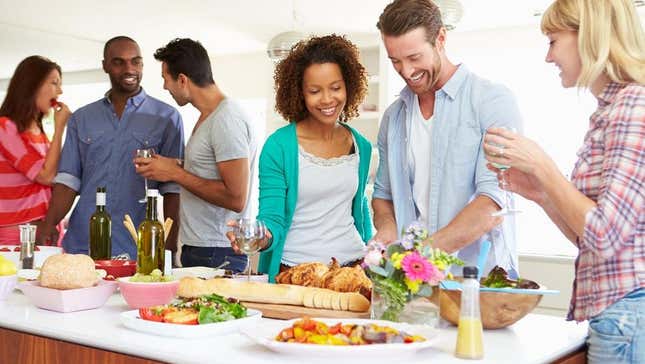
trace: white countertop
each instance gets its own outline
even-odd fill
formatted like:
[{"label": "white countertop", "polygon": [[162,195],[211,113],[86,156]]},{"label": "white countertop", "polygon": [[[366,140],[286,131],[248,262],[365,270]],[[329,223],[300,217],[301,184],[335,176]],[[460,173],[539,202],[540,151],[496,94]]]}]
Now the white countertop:
[{"label": "white countertop", "polygon": [[[58,339],[107,350],[174,363],[215,363],[239,364],[264,363],[318,363],[325,364],[358,363],[362,362],[391,364],[401,360],[397,357],[367,358],[354,356],[346,358],[315,358],[303,356],[290,356],[272,352],[241,334],[232,334],[201,339],[187,339],[167,338],[141,333],[126,328],[119,322],[119,313],[130,310],[118,292],[114,294],[105,306],[94,310],[66,313],[59,313],[40,309],[32,305],[22,293],[14,291],[4,301],[0,300],[0,327]],[[474,362],[499,364],[506,363],[546,363],[574,351],[584,343],[587,330],[587,324],[578,324],[553,316],[530,314],[514,325],[505,329],[484,331],[484,344],[485,356],[483,360]],[[453,354],[456,341],[456,327],[441,328],[438,338],[432,347],[421,351],[406,359],[405,363],[464,363],[473,362],[455,358]],[[279,321],[261,318],[260,325],[279,325]]]}]

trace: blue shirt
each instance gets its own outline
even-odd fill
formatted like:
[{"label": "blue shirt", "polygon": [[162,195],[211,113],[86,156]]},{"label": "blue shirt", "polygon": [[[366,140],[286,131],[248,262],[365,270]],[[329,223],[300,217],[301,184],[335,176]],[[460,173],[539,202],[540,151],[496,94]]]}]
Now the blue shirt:
[{"label": "blue shirt", "polygon": [[[481,143],[486,129],[491,126],[509,126],[521,131],[521,115],[511,92],[506,88],[479,77],[469,71],[463,64],[457,70],[441,89],[436,91],[431,138],[432,152],[430,157],[429,232],[433,233],[445,226],[477,195],[487,196],[503,207],[503,192],[498,186],[497,176],[486,168],[486,161]],[[412,108],[416,95],[407,87],[401,91],[400,96],[384,113],[378,136],[379,164],[377,172],[373,197],[393,202],[398,231],[420,218],[414,202],[409,164],[409,133],[414,112]],[[469,265],[476,265],[481,243],[484,239],[491,241],[493,246],[485,267],[485,273],[497,264],[507,269],[513,269],[517,274],[517,256],[515,238],[514,217],[506,216],[500,233],[494,237],[485,236],[460,250],[457,255]],[[452,272],[461,274],[460,269]]]},{"label": "blue shirt", "polygon": [[[144,179],[136,173],[133,161],[136,149],[145,148],[153,148],[157,154],[175,158],[182,158],[184,147],[182,119],[177,110],[169,105],[147,95],[142,89],[138,94],[128,99],[120,121],[108,96],[78,109],[69,119],[57,175],[54,182],[63,184],[76,191],[80,196],[70,218],[68,229],[63,240],[63,247],[67,253],[88,253],[89,233],[89,220],[95,209],[96,188],[104,185],[107,189],[106,209],[112,219],[112,255],[128,252],[132,259],[136,259],[136,245],[122,223],[125,213],[130,214],[136,226],[144,219],[146,204],[137,201],[144,197]],[[160,183],[149,180],[148,188],[159,189],[161,194],[170,193],[179,193],[179,186],[174,183]]]}]

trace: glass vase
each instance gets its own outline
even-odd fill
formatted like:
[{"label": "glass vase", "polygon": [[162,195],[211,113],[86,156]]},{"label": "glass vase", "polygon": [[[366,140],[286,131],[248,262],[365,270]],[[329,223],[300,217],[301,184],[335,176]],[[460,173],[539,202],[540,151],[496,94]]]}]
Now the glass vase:
[{"label": "glass vase", "polygon": [[[396,322],[403,322],[413,324],[426,325],[434,328],[438,328],[440,319],[440,307],[431,301],[429,296],[424,296],[410,295],[405,303],[402,305],[396,302],[392,302],[388,299],[388,295],[383,294],[379,288],[372,289],[371,306],[371,319],[384,320]],[[432,294],[438,294],[439,287],[432,287]]]}]

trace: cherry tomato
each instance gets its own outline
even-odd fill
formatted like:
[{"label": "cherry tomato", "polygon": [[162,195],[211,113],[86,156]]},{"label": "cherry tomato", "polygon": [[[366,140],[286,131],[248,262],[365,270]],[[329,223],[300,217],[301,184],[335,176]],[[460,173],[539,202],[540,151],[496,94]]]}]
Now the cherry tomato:
[{"label": "cherry tomato", "polygon": [[159,308],[162,306],[157,306],[153,307],[145,308],[140,308],[139,311],[139,315],[142,319],[150,321],[163,322],[164,318],[163,311]]}]

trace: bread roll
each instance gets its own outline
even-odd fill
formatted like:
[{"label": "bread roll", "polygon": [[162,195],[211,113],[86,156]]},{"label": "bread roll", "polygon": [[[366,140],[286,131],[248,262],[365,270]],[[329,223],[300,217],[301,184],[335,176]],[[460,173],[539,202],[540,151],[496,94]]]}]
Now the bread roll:
[{"label": "bread roll", "polygon": [[181,278],[177,294],[181,297],[195,297],[215,293],[227,297],[232,297],[244,301],[261,303],[284,304],[334,310],[346,310],[358,312],[364,312],[369,309],[370,303],[365,297],[358,293],[342,293],[326,289],[280,284],[238,281],[230,279],[217,278],[206,280],[193,277]]},{"label": "bread roll", "polygon": [[89,256],[81,254],[57,254],[47,258],[43,264],[40,275],[40,286],[58,289],[70,289],[91,287],[97,284],[99,279],[94,262]]}]

